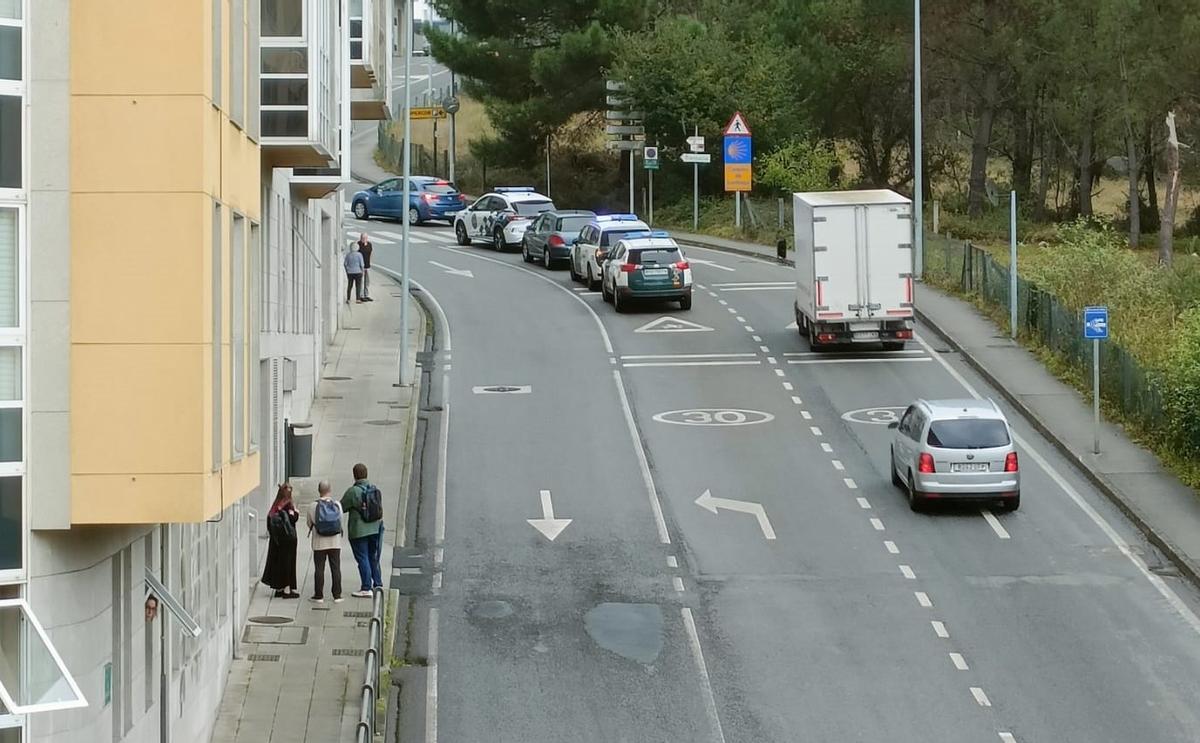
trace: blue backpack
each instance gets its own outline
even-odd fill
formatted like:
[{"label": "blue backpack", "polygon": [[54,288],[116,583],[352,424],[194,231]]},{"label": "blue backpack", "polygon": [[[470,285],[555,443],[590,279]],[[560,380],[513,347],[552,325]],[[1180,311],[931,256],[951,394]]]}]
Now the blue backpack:
[{"label": "blue backpack", "polygon": [[318,499],[315,508],[315,530],[319,536],[334,536],[342,533],[342,512],[338,504],[332,500]]}]

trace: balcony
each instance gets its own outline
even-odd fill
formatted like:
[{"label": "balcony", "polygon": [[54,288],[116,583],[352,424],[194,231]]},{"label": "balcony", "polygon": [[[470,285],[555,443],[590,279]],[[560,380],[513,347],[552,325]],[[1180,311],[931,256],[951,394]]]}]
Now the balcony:
[{"label": "balcony", "polygon": [[391,118],[389,107],[391,33],[393,0],[349,0],[349,32],[348,37],[351,77],[351,119],[356,120],[379,120]]},{"label": "balcony", "polygon": [[339,82],[337,64],[338,37],[337,5],[318,0],[262,0],[260,67],[261,148],[264,165],[271,167],[327,168],[336,165],[340,110],[336,98]]},{"label": "balcony", "polygon": [[306,199],[321,199],[350,181],[340,168],[333,168],[294,168],[289,179],[290,189],[293,199],[301,200]]}]

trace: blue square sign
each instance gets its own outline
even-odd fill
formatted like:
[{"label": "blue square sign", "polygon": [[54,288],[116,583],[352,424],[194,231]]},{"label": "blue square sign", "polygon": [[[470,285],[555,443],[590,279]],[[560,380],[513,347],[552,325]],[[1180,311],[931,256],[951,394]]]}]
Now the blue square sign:
[{"label": "blue square sign", "polygon": [[1103,340],[1108,338],[1109,331],[1108,310],[1106,306],[1093,306],[1084,308],[1083,334],[1085,339],[1094,340]]}]

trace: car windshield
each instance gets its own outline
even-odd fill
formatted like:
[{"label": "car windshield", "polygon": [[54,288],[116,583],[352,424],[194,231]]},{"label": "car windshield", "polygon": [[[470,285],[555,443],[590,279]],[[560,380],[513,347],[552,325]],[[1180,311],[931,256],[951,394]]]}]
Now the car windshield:
[{"label": "car windshield", "polygon": [[423,190],[430,193],[439,194],[456,194],[457,190],[448,184],[431,183],[425,184]]},{"label": "car windshield", "polygon": [[994,419],[955,419],[951,420],[933,421],[926,441],[930,446],[949,449],[977,449],[1007,446],[1010,442],[1007,427],[1003,421]]},{"label": "car windshield", "polygon": [[559,219],[557,225],[557,231],[564,232],[580,232],[593,218],[589,215],[580,215],[578,216],[567,216]]},{"label": "car windshield", "polygon": [[550,201],[522,201],[513,203],[515,210],[518,215],[527,216],[535,216],[554,209],[554,204]]},{"label": "car windshield", "polygon": [[645,265],[667,265],[682,261],[682,255],[678,249],[670,248],[657,248],[651,249],[631,250],[629,254],[629,262]]},{"label": "car windshield", "polygon": [[607,247],[618,241],[625,235],[636,232],[646,232],[645,228],[630,228],[632,229],[606,231],[603,235],[601,241],[602,246]]}]

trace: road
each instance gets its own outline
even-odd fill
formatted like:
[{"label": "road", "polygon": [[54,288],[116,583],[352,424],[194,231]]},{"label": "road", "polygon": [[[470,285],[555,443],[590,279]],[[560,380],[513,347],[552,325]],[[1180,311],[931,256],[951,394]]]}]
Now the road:
[{"label": "road", "polygon": [[[454,346],[444,357],[448,410],[445,487],[430,506],[445,516],[425,543],[440,547],[440,589],[420,611],[431,610],[437,668],[426,710],[406,713],[427,741],[705,741],[1195,741],[1200,727],[1200,599],[1151,546],[1026,423],[1005,408],[1020,438],[1024,498],[1019,513],[992,514],[963,508],[916,515],[889,481],[887,416],[918,397],[1000,397],[922,326],[919,341],[903,354],[812,355],[791,325],[790,269],[753,259],[689,248],[699,288],[692,311],[652,304],[621,315],[566,277],[481,247],[458,248],[446,227],[413,228],[412,276],[444,311]],[[371,222],[378,264],[398,268],[398,225]],[[555,519],[571,519],[552,541],[535,526],[548,499]],[[511,386],[513,392],[484,393],[488,386]]]}]

